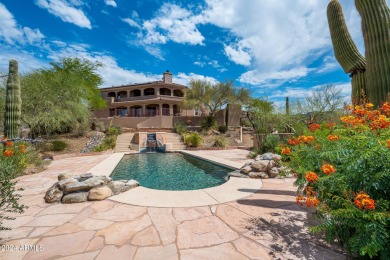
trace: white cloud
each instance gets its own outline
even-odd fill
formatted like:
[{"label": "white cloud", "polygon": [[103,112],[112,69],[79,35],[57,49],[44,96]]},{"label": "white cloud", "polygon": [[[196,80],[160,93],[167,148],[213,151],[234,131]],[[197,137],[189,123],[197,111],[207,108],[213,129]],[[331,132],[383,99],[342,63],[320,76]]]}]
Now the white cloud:
[{"label": "white cloud", "polygon": [[317,68],[316,72],[319,73],[327,73],[335,70],[340,68],[340,66],[338,62],[337,61],[334,56],[325,56],[323,60],[322,66],[318,68]]},{"label": "white cloud", "polygon": [[28,27],[24,27],[23,30],[24,33],[27,40],[29,44],[32,44],[36,42],[40,42],[45,36],[41,33],[39,29],[36,29],[34,30]]},{"label": "white cloud", "polygon": [[117,3],[113,0],[105,0],[105,4],[109,6],[116,7],[117,7]]},{"label": "white cloud", "polygon": [[91,29],[92,27],[90,21],[84,13],[80,8],[80,3],[72,1],[73,2],[68,2],[65,0],[36,0],[35,3],[40,7],[48,10],[48,12],[60,18],[62,21],[74,24],[80,27],[85,28]]},{"label": "white cloud", "polygon": [[141,27],[136,21],[130,18],[123,18],[122,21],[133,27],[139,28],[140,29]]},{"label": "white cloud", "polygon": [[203,80],[208,81],[212,83],[217,83],[218,81],[218,80],[212,77],[201,75],[193,73],[188,73],[188,74],[180,72],[181,73],[178,73],[176,77],[174,75],[173,79],[174,83],[176,83],[188,86],[191,80]]},{"label": "white cloud", "polygon": [[[196,26],[200,22],[199,17],[194,15],[192,12],[177,5],[165,3],[157,12],[154,18],[142,22],[140,33],[138,35],[140,41],[144,44],[164,44],[170,41],[183,44],[198,45],[203,45],[204,37],[199,31]],[[131,19],[126,18],[126,22],[132,26],[137,27],[138,23]]]},{"label": "white cloud", "polygon": [[279,86],[286,82],[293,82],[300,78],[307,76],[312,69],[309,69],[305,67],[297,67],[289,70],[276,71],[265,73],[261,73],[260,71],[252,70],[244,73],[240,76],[239,81],[243,83],[254,85],[258,85],[266,87]]},{"label": "white cloud", "polygon": [[249,48],[245,48],[243,45],[243,41],[241,41],[237,44],[226,45],[225,44],[224,49],[226,55],[229,59],[237,64],[248,66],[251,64],[251,56],[249,52]]},{"label": "white cloud", "polygon": [[13,16],[8,10],[1,2],[0,4],[0,25],[1,23],[0,30],[0,39],[6,40],[4,41],[10,44],[11,44],[16,40],[22,40],[23,36],[23,32],[18,27],[16,22]]}]

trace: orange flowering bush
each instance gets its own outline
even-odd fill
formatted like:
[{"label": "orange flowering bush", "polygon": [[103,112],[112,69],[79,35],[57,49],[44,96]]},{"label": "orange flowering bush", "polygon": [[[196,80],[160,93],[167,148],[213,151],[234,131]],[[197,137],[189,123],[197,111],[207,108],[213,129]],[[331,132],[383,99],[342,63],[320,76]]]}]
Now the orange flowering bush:
[{"label": "orange flowering bush", "polygon": [[315,131],[320,129],[320,125],[318,124],[311,124],[309,127],[309,128],[311,132],[315,132]]},{"label": "orange flowering bush", "polygon": [[338,123],[324,123],[319,126],[308,125],[299,137],[294,137],[288,140],[290,166],[296,173],[296,178],[295,184],[298,188],[297,203],[301,206],[315,208],[323,218],[323,223],[310,229],[314,232],[324,232],[329,241],[336,240],[345,245],[351,253],[386,259],[390,259],[388,248],[390,248],[390,154],[390,103],[385,103],[376,110],[372,104],[368,103],[349,107]]},{"label": "orange flowering bush", "polygon": [[291,149],[287,147],[288,148],[282,148],[282,149],[281,153],[285,155],[289,155],[291,153]]}]

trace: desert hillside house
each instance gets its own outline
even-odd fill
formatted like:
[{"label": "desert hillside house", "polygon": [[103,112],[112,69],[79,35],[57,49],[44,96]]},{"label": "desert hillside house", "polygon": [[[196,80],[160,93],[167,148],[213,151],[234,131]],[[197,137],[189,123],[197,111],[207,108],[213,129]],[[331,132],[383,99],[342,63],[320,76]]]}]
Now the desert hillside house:
[{"label": "desert hillside house", "polygon": [[184,109],[182,104],[187,87],[183,85],[172,82],[172,75],[169,71],[163,72],[163,77],[161,81],[157,81],[144,83],[109,87],[105,88],[101,88],[101,95],[106,101],[107,107],[102,110],[94,111],[96,117],[100,119],[110,119],[114,118],[115,124],[131,128],[146,128],[150,127],[159,128],[171,128],[173,125],[173,117],[194,117],[199,115],[194,109]]}]

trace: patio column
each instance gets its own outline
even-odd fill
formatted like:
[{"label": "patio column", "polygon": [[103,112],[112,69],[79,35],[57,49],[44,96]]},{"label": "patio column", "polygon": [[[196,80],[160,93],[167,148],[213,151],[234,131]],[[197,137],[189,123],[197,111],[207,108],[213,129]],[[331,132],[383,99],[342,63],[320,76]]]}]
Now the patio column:
[{"label": "patio column", "polygon": [[142,116],[141,114],[142,117],[146,116],[146,105],[142,105]]},{"label": "patio column", "polygon": [[158,111],[157,115],[162,115],[162,104],[158,104],[159,108],[158,106]]},{"label": "patio column", "polygon": [[173,105],[171,104],[169,104],[169,115],[172,116],[173,116]]},{"label": "patio column", "polygon": [[158,97],[160,94],[160,88],[155,88],[155,93]]}]

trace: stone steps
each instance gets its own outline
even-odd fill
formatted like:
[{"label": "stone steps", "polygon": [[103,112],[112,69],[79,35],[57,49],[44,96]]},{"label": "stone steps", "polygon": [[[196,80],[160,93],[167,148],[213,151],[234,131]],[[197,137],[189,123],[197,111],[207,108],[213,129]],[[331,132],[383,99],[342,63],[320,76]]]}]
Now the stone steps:
[{"label": "stone steps", "polygon": [[117,137],[116,145],[114,151],[114,152],[118,153],[119,152],[129,152],[135,147],[131,147],[131,140],[133,139],[134,133],[123,133]]},{"label": "stone steps", "polygon": [[182,141],[180,135],[176,133],[167,133],[166,139],[166,143],[171,143],[172,145],[172,150],[184,150],[186,147]]}]

